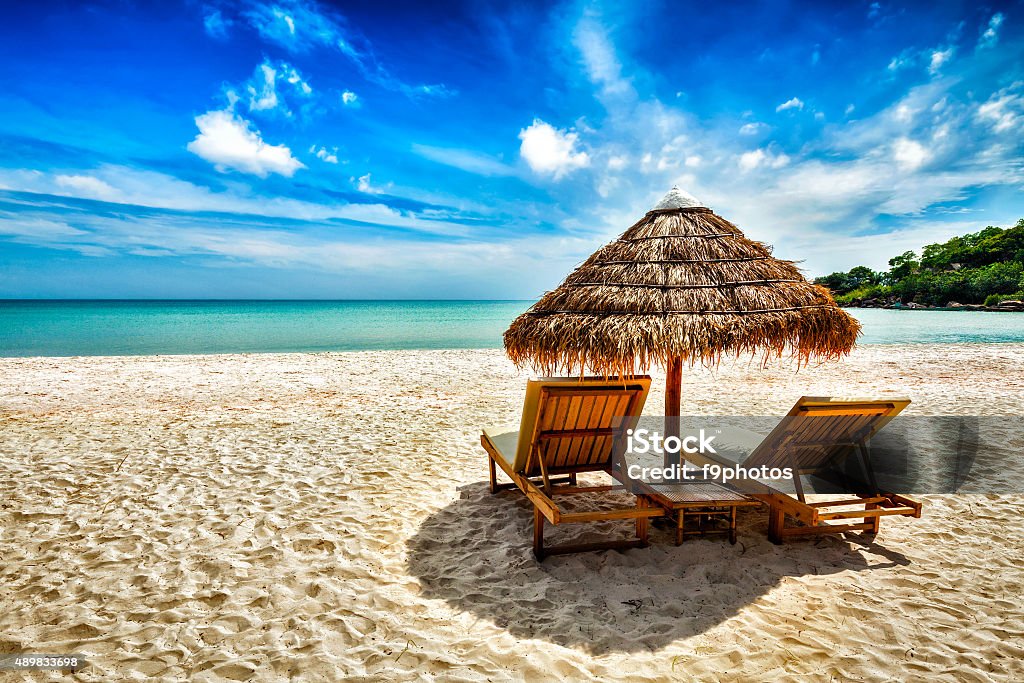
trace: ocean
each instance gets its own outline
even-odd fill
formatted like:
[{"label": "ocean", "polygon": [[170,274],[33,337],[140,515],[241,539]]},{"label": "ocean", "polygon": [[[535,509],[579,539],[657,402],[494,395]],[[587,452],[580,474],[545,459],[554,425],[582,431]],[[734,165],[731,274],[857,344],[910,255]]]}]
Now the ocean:
[{"label": "ocean", "polygon": [[[45,356],[194,354],[340,351],[394,349],[501,348],[502,334],[513,318],[530,307],[530,301],[0,301],[0,357]],[[865,326],[860,344],[898,344],[976,342],[1024,342],[1024,314],[962,311],[902,311],[875,309],[849,309]]]}]

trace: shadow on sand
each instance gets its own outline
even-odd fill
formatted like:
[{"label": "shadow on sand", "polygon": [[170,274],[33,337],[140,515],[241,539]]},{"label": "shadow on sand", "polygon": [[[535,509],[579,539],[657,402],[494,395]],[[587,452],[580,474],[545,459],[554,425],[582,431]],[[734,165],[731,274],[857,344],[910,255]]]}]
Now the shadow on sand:
[{"label": "shadow on sand", "polygon": [[[676,640],[702,633],[737,614],[743,608],[767,594],[785,578],[829,574],[845,571],[874,571],[909,564],[907,559],[864,538],[853,536],[794,541],[784,546],[775,546],[766,539],[767,514],[763,511],[740,512],[738,545],[732,546],[721,536],[692,539],[675,548],[670,530],[651,529],[651,548],[552,557],[539,564],[531,553],[532,506],[517,490],[491,495],[485,482],[461,486],[459,499],[428,517],[408,544],[409,572],[419,580],[425,597],[444,600],[455,608],[492,622],[519,638],[536,638],[597,654],[658,649]],[[545,539],[554,544],[591,538],[596,533],[627,536],[631,523],[549,526]]]}]

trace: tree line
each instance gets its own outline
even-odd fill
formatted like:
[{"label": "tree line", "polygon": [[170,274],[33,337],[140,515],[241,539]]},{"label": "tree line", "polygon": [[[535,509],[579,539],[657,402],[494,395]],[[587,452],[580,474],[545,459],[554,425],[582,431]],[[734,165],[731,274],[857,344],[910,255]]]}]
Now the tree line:
[{"label": "tree line", "polygon": [[844,305],[867,301],[872,299],[946,307],[950,303],[995,305],[1004,300],[1024,299],[1024,218],[1014,226],[1006,229],[989,226],[979,232],[951,238],[946,242],[926,245],[919,256],[912,250],[888,260],[889,270],[882,273],[863,266],[817,278],[815,282],[829,288],[838,303]]}]

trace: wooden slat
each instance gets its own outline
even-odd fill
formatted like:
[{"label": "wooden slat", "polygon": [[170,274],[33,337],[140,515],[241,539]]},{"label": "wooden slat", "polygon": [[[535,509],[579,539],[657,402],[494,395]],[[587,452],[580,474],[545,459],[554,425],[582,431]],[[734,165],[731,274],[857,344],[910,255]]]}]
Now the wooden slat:
[{"label": "wooden slat", "polygon": [[[570,440],[579,437],[606,435],[610,435],[614,434],[614,429],[610,427],[600,427],[596,428],[572,429],[554,430],[541,432],[538,436],[541,440],[556,439]],[[559,466],[565,463],[559,463],[551,462],[550,464],[554,466]]]},{"label": "wooden slat", "polygon": [[[616,416],[624,416],[629,415],[629,408],[631,404],[631,397],[637,395],[634,393],[630,395],[624,394],[615,395],[610,403],[608,412],[603,418],[609,423],[613,423]],[[601,461],[610,463],[614,445],[614,436],[606,436],[602,444],[601,453]]]},{"label": "wooden slat", "polygon": [[560,513],[559,523],[577,523],[618,520],[641,518],[648,518],[664,516],[664,509],[658,508],[643,508],[621,509],[601,511],[572,513]]},{"label": "wooden slat", "polygon": [[[576,426],[585,429],[590,429],[597,428],[601,426],[595,415],[598,404],[602,401],[603,396],[599,394],[594,394],[585,398],[583,407],[581,411],[582,419]],[[575,457],[575,461],[579,464],[587,463],[592,452],[595,436],[587,436],[580,439],[580,443],[578,451]]]},{"label": "wooden slat", "polygon": [[889,500],[883,496],[877,496],[875,497],[869,497],[854,499],[835,501],[808,502],[807,505],[814,507],[838,507],[852,505],[857,505],[873,503],[879,503]]},{"label": "wooden slat", "polygon": [[816,535],[824,533],[842,533],[851,531],[868,530],[873,528],[874,523],[860,523],[858,524],[848,524],[818,525],[799,527],[785,527],[779,530],[780,536],[799,536]]},{"label": "wooden slat", "polygon": [[[572,403],[573,397],[563,392],[558,392],[558,410],[552,417],[550,427],[544,431],[565,430],[569,417],[569,413]],[[557,439],[559,440],[548,441],[546,449],[546,462],[553,463],[559,462],[566,444],[564,439]]]},{"label": "wooden slat", "polygon": [[908,507],[878,507],[873,509],[852,510],[828,512],[826,511],[819,511],[818,516],[819,520],[862,518],[866,519],[875,517],[895,515],[912,516],[915,514],[915,509]]},{"label": "wooden slat", "polygon": [[[583,411],[588,404],[592,407],[593,403],[593,393],[576,399],[576,412],[572,424],[572,429],[579,431],[585,427],[585,423],[589,421],[589,415]],[[567,454],[566,463],[578,464],[580,455],[586,435],[581,433],[574,437]]]},{"label": "wooden slat", "polygon": [[892,410],[894,406],[888,403],[883,405],[868,403],[863,404],[837,404],[829,406],[801,406],[799,409],[800,414],[809,416],[830,415],[841,415],[854,414],[863,415],[867,414],[872,415],[888,415]]},{"label": "wooden slat", "polygon": [[809,506],[786,494],[778,493],[776,494],[751,494],[751,497],[762,501],[772,507],[778,509],[804,523],[812,525],[817,524],[818,520],[816,509]]},{"label": "wooden slat", "polygon": [[[588,459],[588,464],[593,464],[602,463],[608,461],[613,439],[611,436],[595,437],[593,450]],[[598,418],[600,425],[612,424],[615,413],[615,407],[619,400],[619,395],[605,395],[600,414]]]},{"label": "wooden slat", "polygon": [[[612,396],[604,394],[595,403],[590,420],[586,426],[593,427],[611,424],[610,419],[605,420],[605,414],[612,402]],[[585,457],[581,458],[581,464],[591,464],[601,461],[603,444],[610,437],[600,436],[594,436],[590,442],[588,451]]]},{"label": "wooden slat", "polygon": [[902,505],[914,509],[915,511],[914,518],[921,518],[922,503],[906,497],[896,494],[886,494],[891,504]]}]

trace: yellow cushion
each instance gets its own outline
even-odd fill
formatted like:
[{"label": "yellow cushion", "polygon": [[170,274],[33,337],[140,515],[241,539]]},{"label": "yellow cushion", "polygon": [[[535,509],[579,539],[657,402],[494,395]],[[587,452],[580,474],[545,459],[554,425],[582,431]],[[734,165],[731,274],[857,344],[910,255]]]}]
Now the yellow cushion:
[{"label": "yellow cushion", "polygon": [[519,434],[519,429],[516,427],[504,427],[500,428],[485,428],[483,431],[486,436],[500,456],[511,466],[514,462]]}]

